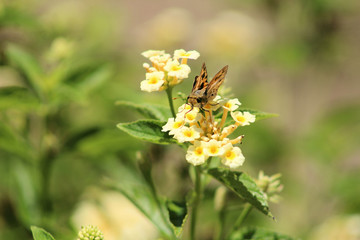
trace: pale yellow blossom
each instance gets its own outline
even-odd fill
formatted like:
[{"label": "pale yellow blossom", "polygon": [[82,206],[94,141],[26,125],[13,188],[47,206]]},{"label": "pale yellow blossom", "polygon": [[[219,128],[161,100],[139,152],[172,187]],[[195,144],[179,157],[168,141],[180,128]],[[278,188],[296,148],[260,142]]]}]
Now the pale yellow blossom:
[{"label": "pale yellow blossom", "polygon": [[244,164],[245,158],[242,153],[240,148],[238,147],[232,147],[234,146],[230,143],[227,143],[227,144],[223,146],[224,152],[225,153],[221,156],[221,160],[223,164],[231,168],[236,168]]},{"label": "pale yellow blossom", "polygon": [[203,131],[203,130],[195,126],[188,127],[184,126],[173,136],[180,142],[180,143],[189,141],[193,141],[199,138],[200,138],[200,136]]},{"label": "pale yellow blossom", "polygon": [[180,132],[181,128],[184,124],[184,119],[179,119],[169,118],[167,124],[162,127],[162,131],[164,132],[168,132],[169,130],[169,135],[175,135],[179,130]]},{"label": "pale yellow blossom", "polygon": [[255,115],[252,114],[248,112],[241,112],[237,111],[239,112],[231,112],[231,115],[238,125],[242,126],[249,125],[254,122],[255,122]]},{"label": "pale yellow blossom", "polygon": [[152,72],[150,73],[146,73],[146,80],[143,80],[140,85],[141,90],[144,91],[151,92],[155,91],[159,91],[161,87],[164,83],[166,81],[162,80],[164,79],[164,73],[162,72]]},{"label": "pale yellow blossom", "polygon": [[223,108],[224,108],[229,111],[235,111],[241,104],[237,98],[235,98],[233,99],[228,100],[223,104]]},{"label": "pale yellow blossom", "polygon": [[218,141],[214,139],[213,139],[208,142],[204,143],[206,153],[210,156],[219,156],[223,154],[224,152],[224,148],[222,146],[221,141]]},{"label": "pale yellow blossom", "polygon": [[191,71],[190,67],[189,66],[185,64],[181,64],[176,60],[169,60],[166,64],[164,68],[168,73],[168,76],[173,77],[180,79],[188,78],[188,76]]},{"label": "pale yellow blossom", "polygon": [[170,54],[162,54],[164,55],[159,55],[150,57],[150,61],[153,63],[154,67],[159,68],[157,69],[162,70],[164,68],[168,61],[170,61],[171,57]]},{"label": "pale yellow blossom", "polygon": [[192,145],[188,148],[186,156],[186,160],[193,165],[197,166],[198,165],[205,163],[205,162],[208,158],[209,157],[204,150],[203,142],[199,141],[195,141],[194,144],[195,145]]},{"label": "pale yellow blossom", "polygon": [[181,58],[194,59],[196,60],[200,55],[199,52],[198,52],[194,50],[190,51],[186,51],[183,49],[179,49],[174,51],[174,58],[177,59]]},{"label": "pale yellow blossom", "polygon": [[163,50],[148,50],[143,52],[140,54],[146,58],[148,58],[161,55],[165,54],[165,51]]}]

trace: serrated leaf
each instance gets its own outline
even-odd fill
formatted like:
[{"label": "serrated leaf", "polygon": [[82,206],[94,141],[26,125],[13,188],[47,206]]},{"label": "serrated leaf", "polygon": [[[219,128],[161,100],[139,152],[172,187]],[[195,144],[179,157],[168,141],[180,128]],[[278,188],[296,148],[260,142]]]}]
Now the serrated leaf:
[{"label": "serrated leaf", "polygon": [[121,193],[127,198],[150,220],[158,229],[165,238],[166,239],[176,239],[174,231],[169,219],[169,215],[165,203],[165,201],[157,197],[153,190],[145,180],[137,168],[133,164],[129,163],[121,163],[121,166],[112,167],[112,169],[117,168],[116,175],[111,179],[116,179],[117,183],[113,182],[109,180],[105,182],[106,186],[113,190],[119,191]]},{"label": "serrated leaf", "polygon": [[274,117],[278,117],[278,114],[264,112],[252,109],[244,108],[240,108],[236,110],[239,110],[237,111],[245,112],[249,112],[254,115],[256,116],[256,120],[261,120]]},{"label": "serrated leaf", "polygon": [[293,238],[286,235],[274,232],[264,229],[252,227],[243,229],[240,230],[235,232],[230,235],[229,240],[250,240],[248,239],[255,240],[296,240],[299,238]]},{"label": "serrated leaf", "polygon": [[234,192],[243,199],[259,210],[267,216],[272,217],[272,214],[270,213],[265,193],[262,192],[253,179],[246,174],[242,172],[236,172],[225,169],[213,168],[208,170],[208,173],[223,184]]},{"label": "serrated leaf", "polygon": [[35,226],[31,226],[31,229],[34,240],[55,240],[53,236],[49,233],[43,229]]},{"label": "serrated leaf", "polygon": [[184,225],[188,215],[187,214],[187,208],[186,203],[182,203],[173,201],[167,201],[166,203],[169,214],[170,222],[172,223],[174,230],[175,235],[179,238],[181,235],[182,234]]},{"label": "serrated leaf", "polygon": [[134,122],[128,123],[120,123],[116,126],[123,131],[136,138],[142,140],[158,144],[165,144],[176,143],[176,140],[170,136],[166,132],[162,132],[162,127],[167,123],[157,120],[139,120]]},{"label": "serrated leaf", "polygon": [[43,82],[43,73],[39,63],[38,63],[36,59],[31,56],[31,55],[15,45],[11,44],[6,50],[6,54],[7,56],[10,60],[11,64],[18,68],[22,74],[23,73],[26,76],[32,86],[38,93],[41,91]]},{"label": "serrated leaf", "polygon": [[39,100],[26,88],[14,86],[10,87],[4,87],[0,88],[0,109],[2,110],[11,108],[14,109],[26,110],[30,110],[34,108],[39,105]]},{"label": "serrated leaf", "polygon": [[158,120],[165,121],[171,116],[171,113],[168,107],[152,104],[139,104],[126,101],[117,101],[116,104],[118,106],[122,106],[135,110],[145,117]]}]

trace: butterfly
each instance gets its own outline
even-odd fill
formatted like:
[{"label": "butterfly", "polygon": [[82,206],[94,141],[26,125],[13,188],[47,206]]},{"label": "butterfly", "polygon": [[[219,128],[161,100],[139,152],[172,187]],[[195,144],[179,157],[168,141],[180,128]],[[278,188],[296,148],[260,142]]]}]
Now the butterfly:
[{"label": "butterfly", "polygon": [[205,63],[203,63],[200,74],[200,76],[196,76],[194,81],[192,90],[190,94],[187,98],[187,102],[191,107],[191,111],[195,107],[199,107],[200,109],[205,110],[204,107],[214,99],[217,95],[218,90],[220,86],[224,81],[228,69],[228,65],[222,68],[213,78],[208,84],[207,80],[208,76]]}]

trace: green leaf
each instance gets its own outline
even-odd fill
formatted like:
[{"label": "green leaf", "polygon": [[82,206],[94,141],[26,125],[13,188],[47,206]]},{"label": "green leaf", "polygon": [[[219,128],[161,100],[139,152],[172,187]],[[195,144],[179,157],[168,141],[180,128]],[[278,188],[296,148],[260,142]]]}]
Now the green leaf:
[{"label": "green leaf", "polygon": [[234,192],[243,199],[259,210],[267,216],[272,217],[272,214],[270,213],[265,193],[263,193],[251,177],[242,172],[236,172],[225,169],[213,168],[208,170],[208,173],[212,176]]},{"label": "green leaf", "polygon": [[6,54],[10,61],[12,65],[13,65],[19,69],[27,78],[32,87],[39,93],[40,93],[44,83],[43,80],[43,73],[41,68],[40,65],[35,58],[34,58],[29,54],[20,48],[15,45],[11,44],[6,50]]},{"label": "green leaf", "polygon": [[299,238],[295,238],[289,237],[289,236],[263,229],[251,227],[249,228],[242,229],[240,230],[235,232],[230,235],[229,240],[250,240],[248,239],[255,240],[295,240]]},{"label": "green leaf", "polygon": [[29,110],[33,109],[37,106],[39,105],[39,100],[26,88],[14,86],[10,87],[4,87],[0,88],[0,109],[2,110],[12,108],[12,109]]},{"label": "green leaf", "polygon": [[31,226],[31,230],[33,235],[34,240],[55,240],[53,236],[49,233],[43,229],[35,226]]},{"label": "green leaf", "polygon": [[135,110],[145,117],[148,118],[155,119],[163,121],[167,121],[168,118],[171,117],[171,113],[168,107],[163,106],[159,105],[149,104],[140,104],[124,101],[118,101],[117,100],[116,105],[126,107]]},{"label": "green leaf", "polygon": [[175,234],[178,238],[181,237],[184,225],[188,215],[187,214],[187,208],[186,203],[177,202],[168,200],[166,203],[168,211],[169,211],[169,217],[174,229]]},{"label": "green leaf", "polygon": [[116,179],[117,184],[111,180],[106,180],[105,185],[111,189],[120,192],[134,204],[158,229],[165,238],[166,239],[176,239],[173,227],[169,219],[169,215],[164,200],[160,199],[144,178],[137,168],[129,162],[125,163],[120,163],[120,165],[114,166],[106,166],[111,168],[108,172],[114,172],[113,169],[117,169],[116,176],[113,176],[112,179]]},{"label": "green leaf", "polygon": [[112,77],[113,72],[112,68],[108,65],[103,65],[96,68],[92,71],[83,77],[82,79],[78,80],[77,89],[78,89],[83,92],[88,93],[92,91],[100,86],[106,81]]},{"label": "green leaf", "polygon": [[252,109],[244,108],[241,108],[237,109],[238,111],[245,112],[249,112],[254,115],[256,116],[256,121],[259,120],[261,120],[274,117],[278,117],[278,114],[264,112]]},{"label": "green leaf", "polygon": [[138,139],[158,144],[165,144],[176,143],[176,140],[170,136],[166,132],[162,132],[162,127],[167,123],[157,120],[139,120],[134,122],[128,123],[118,123],[117,127],[128,134]]},{"label": "green leaf", "polygon": [[16,161],[12,161],[10,172],[12,188],[11,193],[13,197],[17,216],[21,221],[24,225],[38,224],[41,219],[41,213],[39,197],[39,172],[35,169],[29,164],[14,160]]},{"label": "green leaf", "polygon": [[34,158],[33,150],[29,143],[19,134],[3,122],[0,122],[0,149],[8,153],[13,156],[16,156],[24,160],[28,161],[32,161]]}]

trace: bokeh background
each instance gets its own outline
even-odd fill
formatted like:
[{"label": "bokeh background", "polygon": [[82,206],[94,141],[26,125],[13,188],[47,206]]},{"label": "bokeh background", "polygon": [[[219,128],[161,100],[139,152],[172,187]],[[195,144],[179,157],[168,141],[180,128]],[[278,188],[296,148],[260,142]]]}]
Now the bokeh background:
[{"label": "bokeh background", "polygon": [[[239,98],[243,106],[279,114],[278,117],[260,121],[243,129],[246,137],[242,147],[246,160],[243,170],[256,178],[259,169],[270,175],[281,172],[284,186],[281,203],[271,205],[276,222],[253,210],[247,223],[305,239],[360,239],[360,28],[360,2],[355,0],[310,0],[195,1],[135,0],[131,1],[111,0],[1,0],[0,5],[0,231],[0,239],[31,239],[29,225],[43,226],[58,239],[74,239],[80,225],[96,224],[104,231],[106,239],[156,239],[158,235],[152,224],[121,194],[101,188],[101,179],[117,172],[117,162],[134,161],[137,151],[153,152],[154,179],[160,193],[172,199],[182,200],[191,187],[183,150],[175,146],[156,146],[133,139],[116,128],[116,123],[137,120],[139,116],[128,109],[114,105],[118,99],[138,103],[149,102],[167,105],[166,94],[162,92],[152,93],[141,92],[139,85],[146,75],[142,65],[147,60],[139,54],[148,49],[166,50],[171,55],[175,49],[198,50],[201,55],[198,60],[188,62],[192,70],[189,78],[174,90],[189,94],[194,76],[199,73],[202,62],[206,62],[210,77],[225,65],[229,65],[229,73],[224,85],[231,88],[233,96]],[[215,190],[210,188],[205,196],[200,215],[200,239],[212,239],[213,204],[211,195]],[[16,91],[9,92],[3,88],[12,86]],[[235,204],[236,198],[229,200],[229,204]],[[235,211],[228,221],[236,218]],[[178,98],[174,104],[183,104]]]}]

